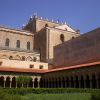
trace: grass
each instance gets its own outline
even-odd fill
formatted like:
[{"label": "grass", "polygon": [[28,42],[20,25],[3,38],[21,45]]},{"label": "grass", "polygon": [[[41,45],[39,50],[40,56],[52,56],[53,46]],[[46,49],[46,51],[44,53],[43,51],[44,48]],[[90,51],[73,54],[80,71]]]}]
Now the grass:
[{"label": "grass", "polygon": [[68,93],[64,94],[30,94],[23,96],[23,100],[90,100],[91,96],[91,94],[87,93]]},{"label": "grass", "polygon": [[[30,89],[25,88],[11,89],[2,89],[1,87],[0,92],[0,100],[100,100],[100,90],[98,89],[32,89],[28,88]],[[95,99],[96,98],[98,99]]]},{"label": "grass", "polygon": [[8,94],[2,98],[0,100],[90,100],[91,96],[89,93],[68,93],[64,94],[32,94],[22,95],[24,96],[20,95],[11,95],[9,94],[8,96]]}]

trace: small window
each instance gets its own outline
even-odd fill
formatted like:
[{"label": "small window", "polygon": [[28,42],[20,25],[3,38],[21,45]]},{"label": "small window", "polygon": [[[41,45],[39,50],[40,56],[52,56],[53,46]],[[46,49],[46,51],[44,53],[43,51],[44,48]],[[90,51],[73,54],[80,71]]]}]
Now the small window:
[{"label": "small window", "polygon": [[9,43],[10,41],[7,37],[5,44],[5,46],[8,46],[9,48]]},{"label": "small window", "polygon": [[45,24],[45,27],[48,27],[48,24]]},{"label": "small window", "polygon": [[34,56],[33,61],[36,62],[37,60],[36,56],[35,58]]},{"label": "small window", "polygon": [[64,42],[64,35],[62,34],[61,33],[60,38],[61,42]]},{"label": "small window", "polygon": [[40,64],[39,69],[43,69],[43,65],[41,65]]},{"label": "small window", "polygon": [[30,68],[34,68],[34,65],[30,65]]},{"label": "small window", "polygon": [[27,42],[27,50],[30,50],[30,42]]},{"label": "small window", "polygon": [[73,40],[75,37],[72,37]]},{"label": "small window", "polygon": [[2,64],[2,62],[0,62],[0,67]]},{"label": "small window", "polygon": [[16,47],[19,48],[20,48],[20,40],[17,40]]},{"label": "small window", "polygon": [[8,58],[11,60],[14,58],[11,56]]}]

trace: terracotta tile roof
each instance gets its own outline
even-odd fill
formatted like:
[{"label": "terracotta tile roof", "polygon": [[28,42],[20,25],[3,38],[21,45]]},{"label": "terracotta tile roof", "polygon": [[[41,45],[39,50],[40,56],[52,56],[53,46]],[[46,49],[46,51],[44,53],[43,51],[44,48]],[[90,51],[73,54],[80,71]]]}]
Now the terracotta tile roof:
[{"label": "terracotta tile roof", "polygon": [[76,69],[86,67],[90,67],[94,65],[99,65],[100,64],[100,60],[99,62],[95,62],[83,64],[73,66],[69,66],[61,68],[59,68],[48,70],[45,72],[43,73],[47,73],[50,72],[48,73],[53,72],[66,70]]},{"label": "terracotta tile roof", "polygon": [[0,67],[0,71],[15,72],[19,72],[28,73],[43,73],[48,70],[38,69],[29,69],[21,68],[17,68],[5,67],[1,66],[3,67]]},{"label": "terracotta tile roof", "polygon": [[72,66],[67,66],[62,68],[58,68],[49,70],[39,69],[30,69],[18,68],[4,67],[3,66],[1,67],[0,68],[1,73],[2,71],[11,72],[17,72],[21,73],[19,72],[28,73],[41,73],[39,74],[46,73],[54,72],[61,71],[75,69],[77,69],[85,67],[90,67],[96,65],[100,65],[100,60],[99,62],[95,62],[83,64]]}]

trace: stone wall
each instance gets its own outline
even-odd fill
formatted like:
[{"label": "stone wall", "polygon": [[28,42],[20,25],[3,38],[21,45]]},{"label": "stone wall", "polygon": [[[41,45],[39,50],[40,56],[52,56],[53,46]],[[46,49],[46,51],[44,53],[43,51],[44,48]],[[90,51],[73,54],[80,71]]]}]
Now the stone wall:
[{"label": "stone wall", "polygon": [[80,64],[91,62],[95,61],[99,61],[100,59],[100,28],[99,28],[97,29],[96,29],[92,31],[82,35],[81,36],[74,39],[70,40],[69,41],[56,46],[55,45],[54,52],[54,60],[55,68],[62,66],[62,67],[67,66],[75,65]]},{"label": "stone wall", "polygon": [[[10,68],[21,68],[34,69],[48,69],[48,64],[47,63],[39,62],[23,61],[14,60],[0,59],[0,65],[1,63],[0,67],[7,68],[7,67]],[[42,68],[39,67],[43,66],[42,67]]]},{"label": "stone wall", "polygon": [[[53,63],[54,53],[54,46],[58,45],[59,44],[63,44],[61,43],[72,39],[73,38],[75,38],[79,36],[81,34],[78,34],[74,32],[67,31],[54,28],[48,27],[47,28],[48,32],[47,30],[47,37],[45,38],[48,38],[47,44],[47,48],[48,48],[46,52],[47,56],[47,58],[48,62],[52,64]],[[61,40],[61,35],[63,35],[64,39],[64,41]]]},{"label": "stone wall", "polygon": [[19,40],[20,40],[20,49],[26,49],[27,51],[27,42],[30,42],[30,50],[33,50],[33,42],[34,38],[32,34],[29,32],[23,32],[15,30],[4,28],[0,28],[0,47],[5,47],[5,42],[8,37],[9,41],[10,39],[9,48],[16,48],[16,41]]}]

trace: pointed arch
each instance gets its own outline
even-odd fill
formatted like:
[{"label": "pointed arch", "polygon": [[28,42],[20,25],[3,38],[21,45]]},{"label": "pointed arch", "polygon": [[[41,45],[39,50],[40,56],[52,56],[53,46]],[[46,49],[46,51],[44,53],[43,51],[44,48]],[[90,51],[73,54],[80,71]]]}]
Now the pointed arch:
[{"label": "pointed arch", "polygon": [[27,61],[33,61],[32,57],[28,56],[27,59]]},{"label": "pointed arch", "polygon": [[18,55],[16,55],[15,58],[15,60],[21,60],[21,57]]},{"label": "pointed arch", "polygon": [[2,55],[0,58],[3,59],[8,59],[10,58],[6,55]]},{"label": "pointed arch", "polygon": [[10,78],[9,75],[6,79],[5,87],[10,87]]},{"label": "pointed arch", "polygon": [[0,87],[4,87],[4,77],[2,75],[0,78]]}]

